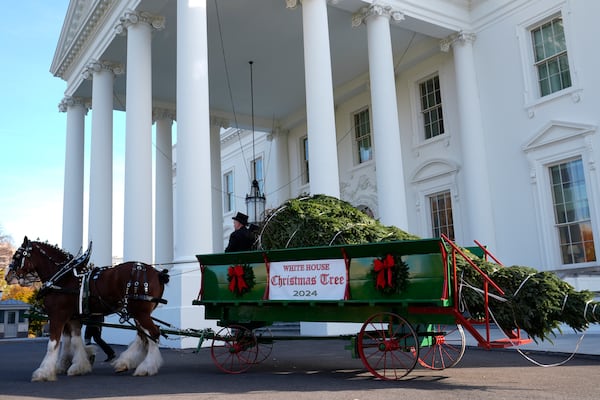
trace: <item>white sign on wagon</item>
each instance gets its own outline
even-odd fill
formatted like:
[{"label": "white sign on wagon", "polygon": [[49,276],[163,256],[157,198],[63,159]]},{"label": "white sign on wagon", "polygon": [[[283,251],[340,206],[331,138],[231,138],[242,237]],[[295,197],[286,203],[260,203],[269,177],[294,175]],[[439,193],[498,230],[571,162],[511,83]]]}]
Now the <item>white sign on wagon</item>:
[{"label": "white sign on wagon", "polygon": [[312,260],[271,262],[269,272],[269,300],[343,300],[345,296],[348,276],[344,259],[324,259],[322,260]]}]

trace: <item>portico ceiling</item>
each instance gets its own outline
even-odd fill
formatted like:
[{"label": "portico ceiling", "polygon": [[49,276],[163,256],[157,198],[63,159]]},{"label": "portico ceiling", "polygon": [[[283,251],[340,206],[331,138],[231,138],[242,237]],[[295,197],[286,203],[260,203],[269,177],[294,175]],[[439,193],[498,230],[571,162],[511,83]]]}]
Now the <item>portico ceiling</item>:
[{"label": "portico ceiling", "polygon": [[[301,5],[294,9],[286,8],[285,0],[208,0],[208,18],[209,84],[211,114],[227,118],[232,126],[246,127],[251,110],[249,61],[253,61],[254,91],[254,109],[257,126],[267,129],[277,126],[287,127],[304,117],[305,92]],[[352,15],[372,1],[350,0],[337,0],[329,3],[328,10],[332,73],[336,99],[350,96],[358,90],[363,90],[368,80],[368,59],[366,26],[352,27]],[[141,0],[128,2],[136,9],[165,17],[165,29],[153,32],[152,51],[153,101],[155,106],[176,108],[176,74],[177,2],[173,0]],[[459,19],[439,18],[436,22],[412,16],[410,2],[389,2],[405,4],[404,20],[391,23],[393,51],[397,72],[415,62],[418,58],[439,50],[439,39],[459,30]],[[77,0],[70,5],[70,21],[68,15],[51,69],[52,73],[68,80],[65,66],[68,41],[67,32],[86,18],[80,14],[77,21],[75,10],[78,4],[80,13],[91,13],[90,8],[97,7],[102,0]],[[126,64],[126,36],[115,35],[102,53],[94,58]],[[116,76],[114,89],[115,109],[123,110],[126,105],[126,75]],[[91,80],[80,80],[68,95],[91,98]],[[90,45],[100,40],[90,33],[87,46],[100,48],[100,44]],[[107,20],[97,23],[116,26],[119,20]],[[114,1],[104,1],[107,10],[114,6]],[[454,5],[468,5],[467,1],[453,0]],[[82,72],[73,70],[71,79]]]}]

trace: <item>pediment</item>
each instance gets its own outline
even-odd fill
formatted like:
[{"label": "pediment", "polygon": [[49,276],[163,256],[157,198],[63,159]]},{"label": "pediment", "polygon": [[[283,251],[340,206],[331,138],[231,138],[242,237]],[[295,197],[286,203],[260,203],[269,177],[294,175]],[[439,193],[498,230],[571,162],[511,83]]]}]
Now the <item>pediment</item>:
[{"label": "pediment", "polygon": [[530,138],[523,146],[523,151],[527,152],[557,143],[573,139],[579,136],[583,136],[594,132],[598,128],[594,125],[583,124],[561,121],[551,121]]},{"label": "pediment", "polygon": [[439,160],[431,160],[417,168],[412,178],[412,182],[416,183],[439,177],[445,175],[455,173],[458,171],[458,165],[452,162],[445,160],[437,159]]}]

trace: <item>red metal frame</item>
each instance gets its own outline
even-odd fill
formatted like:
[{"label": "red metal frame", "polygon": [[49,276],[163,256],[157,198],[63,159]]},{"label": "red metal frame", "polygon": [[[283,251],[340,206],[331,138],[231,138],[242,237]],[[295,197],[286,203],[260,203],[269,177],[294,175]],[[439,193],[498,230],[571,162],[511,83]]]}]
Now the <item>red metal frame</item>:
[{"label": "red metal frame", "polygon": [[[452,287],[454,299],[452,307],[420,306],[409,306],[409,313],[438,314],[453,315],[458,323],[462,325],[478,342],[478,346],[486,349],[516,346],[523,344],[530,343],[533,339],[525,338],[521,338],[520,329],[504,333],[509,337],[496,340],[492,340],[490,330],[489,299],[489,288],[490,284],[501,296],[505,294],[503,290],[483,271],[450,239],[446,235],[442,234],[442,256],[447,260],[448,253],[443,243],[445,243],[452,248],[452,261],[453,287]],[[485,339],[474,326],[474,322],[463,315],[459,310],[457,270],[456,266],[457,254],[461,256],[466,261],[482,276],[483,280],[485,316],[484,321],[486,331]],[[448,286],[447,278],[448,274],[445,271],[444,280],[444,289],[442,297],[445,300],[448,296],[447,290]],[[483,249],[485,253],[493,259],[500,265],[502,265],[489,251],[482,246],[478,241],[474,242]]]}]

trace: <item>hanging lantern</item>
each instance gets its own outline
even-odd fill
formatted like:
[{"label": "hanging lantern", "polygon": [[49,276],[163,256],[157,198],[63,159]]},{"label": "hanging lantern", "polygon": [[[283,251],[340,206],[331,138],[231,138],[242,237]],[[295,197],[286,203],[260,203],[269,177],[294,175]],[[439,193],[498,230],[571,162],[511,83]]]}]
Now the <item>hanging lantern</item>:
[{"label": "hanging lantern", "polygon": [[253,154],[252,167],[253,177],[250,194],[246,194],[246,203],[248,219],[250,224],[259,225],[264,215],[265,209],[266,199],[264,194],[261,194],[259,185],[256,176],[255,140],[254,110],[253,87],[253,61],[249,61],[250,69],[251,104],[252,128],[252,146]]}]

